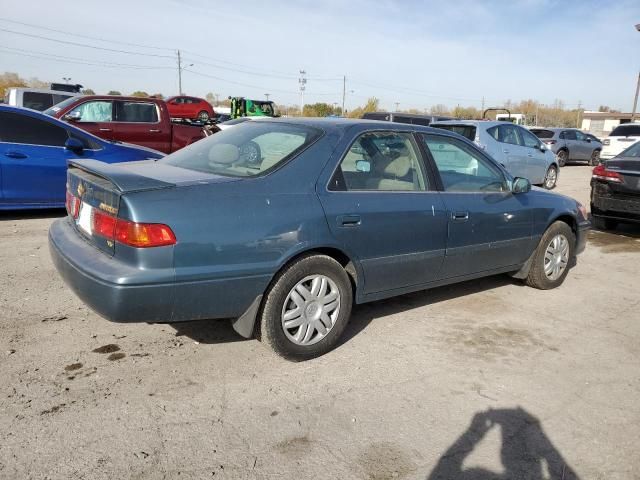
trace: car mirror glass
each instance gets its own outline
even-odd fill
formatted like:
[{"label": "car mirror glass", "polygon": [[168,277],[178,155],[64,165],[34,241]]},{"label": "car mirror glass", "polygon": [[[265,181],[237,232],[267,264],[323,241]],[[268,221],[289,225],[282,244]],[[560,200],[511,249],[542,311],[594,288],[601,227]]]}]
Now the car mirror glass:
[{"label": "car mirror glass", "polygon": [[356,162],[356,171],[365,173],[369,173],[371,170],[371,164],[369,161],[363,160],[359,160],[357,161]]},{"label": "car mirror glass", "polygon": [[81,119],[81,113],[78,111],[73,111],[64,115],[63,119],[67,121],[80,121]]},{"label": "car mirror glass", "polygon": [[516,177],[513,182],[512,187],[512,193],[516,194],[525,193],[529,192],[531,189],[531,185],[528,179],[520,177]]}]

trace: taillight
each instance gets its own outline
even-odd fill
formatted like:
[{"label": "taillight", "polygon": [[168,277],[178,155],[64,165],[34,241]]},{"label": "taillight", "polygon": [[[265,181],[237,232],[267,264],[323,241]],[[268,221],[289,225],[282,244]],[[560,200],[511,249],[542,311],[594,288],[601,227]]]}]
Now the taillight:
[{"label": "taillight", "polygon": [[107,214],[98,210],[94,210],[92,222],[92,233],[103,237],[109,240],[116,241],[123,244],[138,248],[143,248],[173,245],[177,243],[175,235],[169,226],[163,224],[149,223],[139,223],[117,218]]},{"label": "taillight", "polygon": [[75,219],[78,217],[80,204],[80,199],[71,194],[68,190],[66,193],[66,199],[65,203],[66,209],[69,215],[71,215]]},{"label": "taillight", "polygon": [[606,169],[605,165],[602,164],[597,166],[593,169],[592,178],[607,181],[618,183],[623,183],[623,178],[619,173]]},{"label": "taillight", "polygon": [[610,139],[606,138],[607,139],[604,139],[602,143],[604,144],[602,145],[610,145]]},{"label": "taillight", "polygon": [[552,140],[543,140],[543,144],[544,143],[548,145],[552,145],[557,143],[556,140],[550,139]]}]

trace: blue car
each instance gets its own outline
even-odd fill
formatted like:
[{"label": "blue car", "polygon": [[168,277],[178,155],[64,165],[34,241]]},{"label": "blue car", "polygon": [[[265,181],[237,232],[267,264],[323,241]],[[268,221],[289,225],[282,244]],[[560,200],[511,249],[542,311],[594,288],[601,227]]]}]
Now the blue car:
[{"label": "blue car", "polygon": [[162,158],[162,153],[143,147],[114,143],[101,139],[73,126],[36,111],[27,109],[0,105],[0,210],[9,209],[29,209],[63,207],[65,203],[65,189],[67,160],[94,159],[109,163]]},{"label": "blue car", "polygon": [[116,322],[175,322],[199,319],[230,318],[236,331],[246,337],[258,336],[283,357],[299,360],[321,355],[335,346],[349,319],[352,305],[494,274],[507,273],[538,289],[550,289],[563,283],[574,256],[584,250],[589,223],[584,207],[573,199],[533,187],[525,178],[513,178],[502,166],[464,137],[442,129],[374,121],[338,119],[272,119],[246,122],[202,140],[156,162],[110,165],[93,160],[72,161],[68,172],[69,216],[52,223],[49,234],[50,252],[59,273],[78,296],[103,317]]}]

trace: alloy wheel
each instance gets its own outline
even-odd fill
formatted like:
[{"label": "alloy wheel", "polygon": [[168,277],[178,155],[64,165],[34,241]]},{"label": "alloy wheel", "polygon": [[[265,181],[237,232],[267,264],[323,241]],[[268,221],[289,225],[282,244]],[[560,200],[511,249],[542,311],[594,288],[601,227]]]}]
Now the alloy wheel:
[{"label": "alloy wheel", "polygon": [[293,287],[287,296],[283,306],[281,317],[282,327],[287,338],[295,344],[303,346],[313,345],[321,340],[332,330],[338,317],[340,309],[340,294],[336,283],[329,277],[322,275],[311,275],[304,278]]},{"label": "alloy wheel", "polygon": [[551,165],[547,171],[544,182],[544,187],[549,190],[554,188],[557,181],[557,171],[555,167]]},{"label": "alloy wheel", "polygon": [[544,259],[544,272],[547,278],[553,281],[559,278],[567,267],[569,260],[569,255],[570,251],[568,239],[562,234],[556,234],[551,240],[546,249]]},{"label": "alloy wheel", "polygon": [[559,166],[561,167],[565,166],[566,163],[568,159],[568,155],[566,151],[563,150],[558,152],[556,156]]}]

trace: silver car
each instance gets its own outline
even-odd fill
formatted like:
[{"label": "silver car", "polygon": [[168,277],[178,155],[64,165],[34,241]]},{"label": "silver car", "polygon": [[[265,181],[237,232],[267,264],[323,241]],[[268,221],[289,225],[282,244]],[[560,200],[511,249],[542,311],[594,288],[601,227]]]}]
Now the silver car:
[{"label": "silver car", "polygon": [[586,134],[577,129],[567,128],[540,128],[536,127],[529,130],[543,141],[547,146],[556,156],[560,167],[565,166],[568,161],[587,161],[590,165],[595,166],[599,164],[600,160],[600,154],[604,145],[597,138],[589,134]]},{"label": "silver car", "polygon": [[431,123],[432,127],[445,129],[462,135],[470,140],[483,149],[506,168],[513,176],[527,178],[531,184],[543,186],[548,189],[553,189],[556,185],[558,177],[559,169],[555,154],[548,149],[538,138],[526,129],[508,122],[467,120],[457,120]]}]

